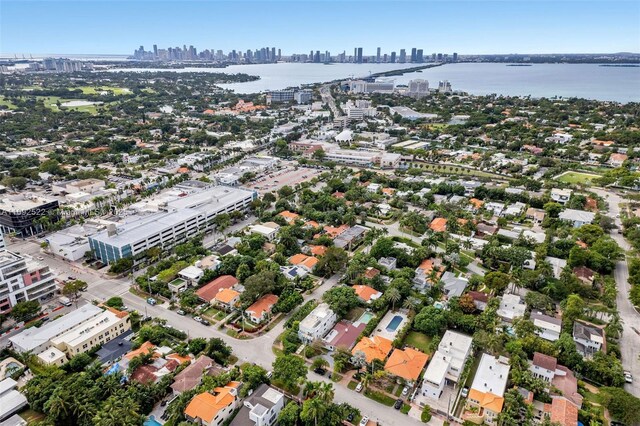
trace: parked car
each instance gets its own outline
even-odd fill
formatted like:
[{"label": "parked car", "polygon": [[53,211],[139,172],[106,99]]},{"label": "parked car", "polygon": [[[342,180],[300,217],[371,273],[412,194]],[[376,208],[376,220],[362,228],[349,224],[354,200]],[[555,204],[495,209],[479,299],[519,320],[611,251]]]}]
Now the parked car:
[{"label": "parked car", "polygon": [[404,401],[400,398],[396,400],[394,404],[394,408],[398,410],[402,407],[404,402],[402,402]]},{"label": "parked car", "polygon": [[359,424],[359,426],[365,426],[367,425],[369,421],[369,417],[367,416],[363,416]]},{"label": "parked car", "polygon": [[273,372],[272,371],[268,371],[266,374],[267,379],[271,379],[271,378],[273,374]]},{"label": "parked car", "polygon": [[197,316],[193,318],[194,320],[198,322],[202,322],[202,318],[199,316]]},{"label": "parked car", "polygon": [[351,412],[347,415],[346,419],[348,422],[352,422],[354,419],[354,414],[355,413]]},{"label": "parked car", "polygon": [[185,311],[181,309],[180,309],[176,311],[177,314],[182,316],[186,315]]},{"label": "parked car", "polygon": [[326,370],[322,368],[319,367],[315,369],[314,370],[315,373],[320,375],[323,376],[326,372]]},{"label": "parked car", "polygon": [[402,396],[407,396],[409,392],[410,388],[407,386],[405,386],[402,391]]},{"label": "parked car", "polygon": [[466,398],[468,395],[468,391],[470,390],[466,387],[464,387],[461,392],[461,396],[464,398]]},{"label": "parked car", "polygon": [[356,392],[361,392],[363,388],[363,385],[361,381],[360,384],[359,382],[355,389]]},{"label": "parked car", "polygon": [[626,384],[627,383],[633,383],[633,378],[632,374],[628,371],[624,371],[624,376]]},{"label": "parked car", "polygon": [[210,325],[210,322],[208,320],[203,319],[199,322],[203,325],[208,326]]},{"label": "parked car", "polygon": [[150,297],[148,298],[147,299],[147,303],[151,305],[156,305],[157,303],[156,299],[155,299],[151,297]]}]

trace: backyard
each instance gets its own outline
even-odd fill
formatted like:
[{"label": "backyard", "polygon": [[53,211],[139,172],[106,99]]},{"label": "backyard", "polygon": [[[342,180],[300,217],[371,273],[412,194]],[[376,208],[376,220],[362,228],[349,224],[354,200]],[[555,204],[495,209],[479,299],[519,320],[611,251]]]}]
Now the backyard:
[{"label": "backyard", "polygon": [[404,342],[406,346],[407,345],[415,348],[425,353],[430,353],[429,347],[431,342],[431,338],[424,334],[420,332],[414,331],[410,331],[407,335]]}]

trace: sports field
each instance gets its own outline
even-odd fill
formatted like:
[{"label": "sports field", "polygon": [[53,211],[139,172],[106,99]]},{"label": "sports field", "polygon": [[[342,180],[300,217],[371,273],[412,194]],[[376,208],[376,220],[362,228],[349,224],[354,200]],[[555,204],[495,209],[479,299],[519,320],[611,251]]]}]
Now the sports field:
[{"label": "sports field", "polygon": [[575,184],[590,184],[592,179],[600,177],[601,175],[578,172],[569,171],[555,177],[555,179],[561,182]]},{"label": "sports field", "polygon": [[73,89],[78,89],[82,90],[83,94],[99,94],[102,92],[111,92],[115,95],[121,95],[130,94],[131,92],[128,88],[101,86],[103,87],[81,86]]}]

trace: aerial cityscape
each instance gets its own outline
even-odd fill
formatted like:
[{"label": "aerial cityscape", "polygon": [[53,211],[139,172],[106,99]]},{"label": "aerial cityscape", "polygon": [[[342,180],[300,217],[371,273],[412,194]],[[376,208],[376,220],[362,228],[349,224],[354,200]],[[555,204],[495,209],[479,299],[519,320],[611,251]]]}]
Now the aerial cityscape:
[{"label": "aerial cityscape", "polygon": [[638,2],[592,0],[552,3],[533,1],[282,1],[202,2],[30,1],[2,0],[0,19],[0,426],[276,426],[629,426],[640,425],[640,6]]}]

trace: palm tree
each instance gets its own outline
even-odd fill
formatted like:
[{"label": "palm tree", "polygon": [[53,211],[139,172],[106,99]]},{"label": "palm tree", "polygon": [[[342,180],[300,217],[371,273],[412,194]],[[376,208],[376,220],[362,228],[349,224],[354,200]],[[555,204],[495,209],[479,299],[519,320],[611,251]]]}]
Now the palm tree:
[{"label": "palm tree", "polygon": [[403,306],[404,308],[415,311],[421,304],[422,303],[420,299],[414,296],[410,296],[404,301]]},{"label": "palm tree", "polygon": [[332,402],[335,394],[335,392],[333,388],[333,384],[329,382],[321,382],[318,387],[316,395],[319,399],[328,404]]},{"label": "palm tree", "polygon": [[318,418],[324,414],[326,406],[322,400],[318,398],[309,399],[303,403],[303,408],[301,413],[301,417],[308,421],[309,420],[313,419],[315,426],[317,426],[318,422]]},{"label": "palm tree", "polygon": [[402,296],[399,290],[395,287],[390,287],[386,292],[387,299],[392,302],[392,311],[395,311],[395,302],[396,304],[400,300]]}]

